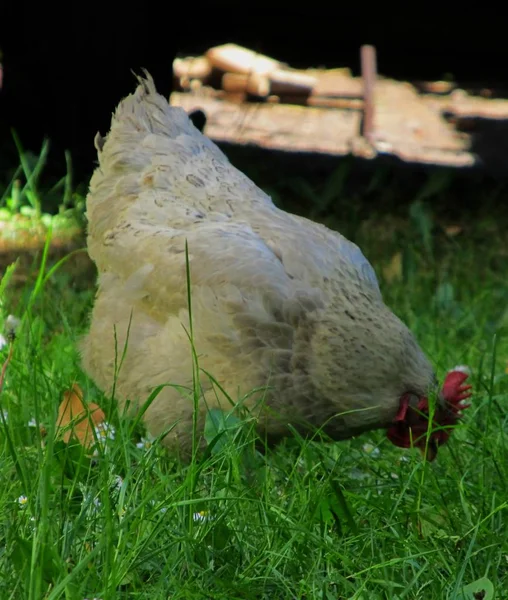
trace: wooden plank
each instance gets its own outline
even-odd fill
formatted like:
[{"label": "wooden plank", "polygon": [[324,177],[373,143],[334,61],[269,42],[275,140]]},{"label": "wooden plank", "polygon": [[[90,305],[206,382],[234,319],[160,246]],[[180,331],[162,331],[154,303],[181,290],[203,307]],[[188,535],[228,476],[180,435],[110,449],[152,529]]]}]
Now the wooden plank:
[{"label": "wooden plank", "polygon": [[407,162],[465,167],[473,166],[476,162],[475,156],[468,151],[468,140],[458,134],[443,116],[424,103],[411,84],[389,80],[380,80],[376,86],[376,124],[374,136],[377,149],[393,155]]},{"label": "wooden plank", "polygon": [[236,103],[207,94],[189,94],[174,92],[170,99],[171,105],[180,106],[189,112],[200,108],[207,116],[205,134],[215,141],[244,145],[251,145],[288,152],[306,152],[340,156],[351,154],[371,159],[378,153],[399,157],[402,161],[463,167],[475,164],[475,157],[467,151],[466,143],[441,116],[419,100],[411,85],[380,81],[376,87],[376,125],[374,147],[359,136],[361,117],[361,110],[347,110],[269,103]]},{"label": "wooden plank", "polygon": [[343,155],[349,152],[350,140],[358,135],[360,120],[360,111],[343,111],[301,106],[264,103],[249,103],[239,104],[208,97],[174,92],[170,99],[171,105],[180,106],[188,112],[199,108],[206,114],[207,120],[205,134],[215,141],[229,142],[244,145],[256,145],[264,148],[288,151],[312,152],[336,155]]},{"label": "wooden plank", "polygon": [[327,71],[320,71],[309,69],[308,74],[316,77],[316,84],[312,93],[313,96],[335,97],[342,98],[363,98],[363,83],[361,78],[355,78],[351,77],[347,70],[341,69],[334,69]]},{"label": "wooden plank", "polygon": [[508,100],[504,99],[492,99],[470,96],[461,90],[457,90],[448,96],[442,97],[434,95],[425,95],[421,96],[422,102],[428,105],[431,109],[441,113],[446,113],[453,116],[461,118],[479,118],[504,120],[508,119]]}]

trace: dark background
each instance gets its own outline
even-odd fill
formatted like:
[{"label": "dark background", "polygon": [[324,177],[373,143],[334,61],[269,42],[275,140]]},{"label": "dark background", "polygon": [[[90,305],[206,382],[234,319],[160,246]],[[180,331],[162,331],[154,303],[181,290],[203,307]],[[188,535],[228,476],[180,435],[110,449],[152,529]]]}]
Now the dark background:
[{"label": "dark background", "polygon": [[95,154],[93,142],[96,131],[107,132],[112,111],[121,98],[135,89],[135,81],[131,71],[146,67],[153,76],[159,91],[168,97],[171,90],[171,64],[177,54],[198,54],[213,45],[233,41],[270,55],[296,67],[319,66],[348,66],[358,73],[360,44],[371,43],[377,47],[379,73],[395,78],[436,80],[451,72],[459,83],[481,82],[487,85],[504,85],[508,72],[506,42],[502,17],[488,11],[446,17],[423,4],[406,14],[386,9],[383,15],[372,15],[367,4],[356,6],[357,14],[347,14],[335,4],[318,2],[307,5],[306,9],[278,8],[276,3],[250,5],[238,3],[216,3],[213,11],[203,9],[200,3],[179,3],[178,8],[186,13],[173,14],[171,4],[157,10],[140,4],[130,10],[125,3],[116,7],[118,15],[86,5],[65,9],[53,15],[46,12],[30,13],[30,18],[4,10],[0,35],[0,46],[3,56],[3,88],[0,92],[0,171],[19,162],[10,130],[14,127],[25,147],[38,151],[45,135],[52,143],[48,170],[61,176],[65,171],[63,149],[71,150],[76,179],[86,179],[94,168]]}]

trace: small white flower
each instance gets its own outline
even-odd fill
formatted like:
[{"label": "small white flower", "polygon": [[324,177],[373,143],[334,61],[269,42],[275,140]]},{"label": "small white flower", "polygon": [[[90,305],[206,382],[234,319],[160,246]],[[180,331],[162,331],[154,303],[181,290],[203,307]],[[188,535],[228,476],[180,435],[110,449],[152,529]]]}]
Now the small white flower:
[{"label": "small white flower", "polygon": [[4,324],[4,328],[7,338],[14,338],[19,327],[22,321],[16,317],[12,315],[8,315],[8,316]]},{"label": "small white flower", "polygon": [[193,519],[195,522],[211,520],[214,518],[210,516],[209,511],[203,510],[193,514]]},{"label": "small white flower", "polygon": [[8,346],[8,342],[6,338],[1,334],[0,335],[0,351],[7,346]]},{"label": "small white flower", "polygon": [[396,480],[399,479],[399,476],[395,473],[392,472],[390,475],[392,479]]},{"label": "small white flower", "polygon": [[98,424],[95,428],[95,435],[98,443],[104,446],[108,440],[115,440],[115,428],[105,421]]},{"label": "small white flower", "polygon": [[362,446],[362,450],[367,454],[373,457],[376,457],[380,455],[380,452],[379,448],[370,443],[366,443]]},{"label": "small white flower", "polygon": [[20,508],[23,509],[27,505],[28,501],[28,499],[26,495],[20,495],[17,501]]},{"label": "small white flower", "polygon": [[37,427],[37,424],[35,418],[31,418],[29,422],[27,424],[28,427]]},{"label": "small white flower", "polygon": [[141,442],[136,443],[136,447],[143,450],[148,451],[151,447],[153,442],[154,441],[148,438],[142,437],[140,441]]}]

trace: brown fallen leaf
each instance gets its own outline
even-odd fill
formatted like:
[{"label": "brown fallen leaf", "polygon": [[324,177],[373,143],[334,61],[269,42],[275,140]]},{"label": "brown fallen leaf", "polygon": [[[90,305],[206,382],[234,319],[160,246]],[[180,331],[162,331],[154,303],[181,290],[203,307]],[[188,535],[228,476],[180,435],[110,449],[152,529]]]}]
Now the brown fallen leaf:
[{"label": "brown fallen leaf", "polygon": [[93,444],[95,440],[93,430],[101,423],[105,421],[105,415],[101,408],[95,403],[85,403],[83,400],[83,392],[78,384],[73,384],[72,389],[64,392],[62,401],[59,407],[57,422],[57,431],[62,432],[62,438],[65,443],[69,443],[72,436],[76,437],[80,444],[87,448]]}]

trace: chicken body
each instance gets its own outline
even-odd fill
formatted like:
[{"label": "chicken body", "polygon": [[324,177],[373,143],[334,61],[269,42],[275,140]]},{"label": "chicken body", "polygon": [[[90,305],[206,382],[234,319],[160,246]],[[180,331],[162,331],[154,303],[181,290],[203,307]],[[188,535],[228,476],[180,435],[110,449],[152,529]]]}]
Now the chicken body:
[{"label": "chicken body", "polygon": [[184,111],[167,103],[148,76],[117,108],[106,140],[97,139],[99,164],[92,178],[87,199],[88,251],[99,272],[98,289],[89,329],[81,345],[84,369],[104,392],[111,392],[116,378],[115,395],[123,405],[128,399],[135,409],[141,406],[155,387],[167,383],[145,413],[146,426],[154,436],[170,429],[163,442],[187,454],[190,450],[193,413],[193,355],[189,337],[191,330],[187,293],[186,242],[189,256],[193,342],[199,363],[200,401],[197,427],[202,430],[208,407],[231,408],[230,403],[207,374],[211,374],[234,402],[240,401],[258,420],[260,432],[274,441],[289,433],[288,423],[303,433],[317,427],[334,439],[344,439],[367,430],[388,427],[397,413],[402,395],[426,396],[435,385],[434,371],[409,330],[384,304],[373,269],[355,244],[321,225],[279,210],[268,196],[232,165],[223,153],[194,127]]}]

